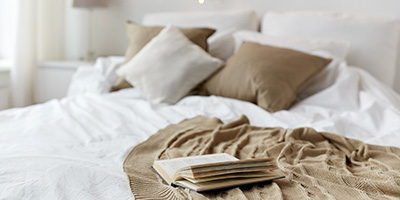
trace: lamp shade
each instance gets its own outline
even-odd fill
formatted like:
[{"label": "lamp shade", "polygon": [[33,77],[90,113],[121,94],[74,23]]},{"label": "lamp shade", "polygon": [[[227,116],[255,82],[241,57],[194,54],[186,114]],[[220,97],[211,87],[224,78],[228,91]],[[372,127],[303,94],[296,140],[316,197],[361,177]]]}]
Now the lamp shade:
[{"label": "lamp shade", "polygon": [[107,0],[73,0],[73,7],[76,8],[93,8],[106,7],[107,5]]}]

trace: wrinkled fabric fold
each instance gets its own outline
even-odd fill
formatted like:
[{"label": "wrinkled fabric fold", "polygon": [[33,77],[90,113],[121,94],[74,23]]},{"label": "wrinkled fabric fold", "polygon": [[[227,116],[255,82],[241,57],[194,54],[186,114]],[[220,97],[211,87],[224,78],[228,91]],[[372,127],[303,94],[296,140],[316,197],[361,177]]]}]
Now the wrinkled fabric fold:
[{"label": "wrinkled fabric fold", "polygon": [[[331,133],[319,132],[307,127],[292,129],[257,127],[249,125],[248,117],[242,116],[237,120],[230,123],[224,124],[218,119],[199,116],[167,127],[134,148],[128,155],[124,163],[124,171],[128,175],[132,192],[136,199],[347,199],[391,199],[400,198],[400,148],[371,145]],[[182,188],[165,185],[162,181],[150,168],[154,160],[217,153],[227,153],[241,159],[260,157],[275,157],[280,170],[285,174],[286,178],[272,182],[237,187],[213,192],[199,193]]]}]

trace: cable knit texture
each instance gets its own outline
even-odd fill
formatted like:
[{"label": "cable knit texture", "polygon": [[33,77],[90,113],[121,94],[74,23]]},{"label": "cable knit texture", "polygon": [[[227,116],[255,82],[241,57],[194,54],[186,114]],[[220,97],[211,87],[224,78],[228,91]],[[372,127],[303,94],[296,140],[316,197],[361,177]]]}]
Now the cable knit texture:
[{"label": "cable knit texture", "polygon": [[[332,133],[318,132],[311,128],[303,128],[291,129],[256,127],[250,126],[247,118],[243,116],[236,121],[226,124],[215,118],[208,118],[200,116],[192,119],[185,120],[178,124],[168,126],[134,148],[127,157],[124,163],[124,170],[129,177],[130,187],[135,199],[396,199],[400,198],[400,149],[393,147],[370,145],[357,140],[346,138]],[[259,157],[275,157],[278,165],[287,178],[268,183],[248,185],[214,192],[198,193],[182,188],[165,185],[162,181],[150,168],[154,160],[226,152],[240,159]]]}]

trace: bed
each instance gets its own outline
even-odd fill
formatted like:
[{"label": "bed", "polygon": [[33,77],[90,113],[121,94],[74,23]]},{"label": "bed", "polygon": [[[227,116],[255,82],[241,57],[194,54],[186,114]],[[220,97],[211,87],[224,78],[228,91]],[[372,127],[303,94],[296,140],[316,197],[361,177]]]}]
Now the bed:
[{"label": "bed", "polygon": [[[180,21],[182,14],[166,13],[147,15],[143,23],[147,25],[166,25],[170,23],[182,27],[193,26],[193,20],[201,23],[216,22],[210,26],[218,31],[213,39],[209,38],[209,49],[214,51],[214,55],[222,60],[237,51],[243,41],[256,42],[294,49],[320,56],[327,56],[330,60],[330,64],[315,76],[293,101],[289,109],[267,111],[269,107],[238,99],[214,95],[185,95],[175,103],[159,106],[160,100],[149,101],[149,95],[145,95],[138,87],[122,89],[111,93],[107,92],[117,78],[114,71],[126,62],[124,57],[99,58],[93,68],[82,68],[74,78],[68,97],[24,108],[12,109],[0,112],[0,198],[5,199],[132,199],[133,197],[127,177],[123,169],[124,160],[134,147],[147,140],[156,133],[172,124],[177,124],[184,120],[201,116],[220,119],[222,124],[232,122],[246,116],[252,126],[294,129],[301,127],[310,127],[319,132],[328,132],[374,145],[382,145],[393,150],[394,159],[400,160],[397,148],[400,148],[400,96],[387,85],[392,84],[396,61],[399,32],[398,28],[391,29],[394,20],[384,21],[372,20],[373,25],[381,27],[382,32],[366,34],[364,38],[351,36],[354,41],[351,47],[336,28],[337,34],[325,35],[319,31],[300,32],[303,30],[294,19],[309,18],[314,18],[308,13],[298,13],[272,12],[264,17],[262,32],[271,36],[266,38],[256,32],[258,28],[258,18],[251,12],[238,12],[195,14],[183,14],[189,16]],[[380,48],[380,54],[371,55],[367,50],[374,46],[364,43],[375,36],[386,36],[372,43]],[[400,170],[393,167],[393,179],[400,192],[399,178]],[[349,21],[365,20],[335,13],[334,16]],[[388,194],[387,199],[400,198],[395,186],[394,193]],[[311,33],[321,35],[321,41],[303,42],[316,36]],[[218,15],[225,26],[219,27],[214,15]],[[300,39],[291,39],[291,33],[304,37]],[[230,41],[228,51],[221,41]],[[324,39],[337,39],[340,36],[342,40],[320,42]],[[343,23],[334,25],[338,27],[355,25]],[[235,32],[236,47],[230,37]],[[317,20],[316,25],[326,24]],[[278,19],[282,23],[271,23]],[[238,33],[237,29],[247,29]],[[217,70],[210,68],[211,74]],[[365,31],[361,26],[358,31]],[[317,15],[325,16],[317,11]],[[346,51],[350,52],[346,59]],[[361,66],[353,65],[361,62]],[[358,52],[357,48],[365,51]],[[211,60],[217,65],[217,61]],[[377,73],[371,74],[378,69]]]}]

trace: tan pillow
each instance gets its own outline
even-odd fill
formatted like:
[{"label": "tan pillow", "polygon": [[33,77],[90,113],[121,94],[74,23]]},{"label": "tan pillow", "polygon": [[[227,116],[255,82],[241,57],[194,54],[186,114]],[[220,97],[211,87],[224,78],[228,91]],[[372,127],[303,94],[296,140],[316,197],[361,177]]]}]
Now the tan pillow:
[{"label": "tan pillow", "polygon": [[[129,41],[129,45],[126,51],[125,56],[125,64],[131,59],[150,41],[161,32],[164,27],[160,26],[145,26],[129,21],[128,20],[126,26],[127,32],[127,36]],[[207,38],[213,34],[215,30],[207,28],[180,28],[179,30],[191,41],[207,51],[208,46],[207,45]],[[114,84],[111,91],[114,91],[126,88],[133,87],[124,79],[120,77]]]},{"label": "tan pillow", "polygon": [[250,102],[255,103],[267,111],[273,112],[285,109],[289,109],[294,102],[296,97],[319,72],[327,65],[331,62],[331,60],[311,55],[294,50],[263,45],[250,42],[244,42],[236,54],[229,58],[225,66],[204,83],[203,88],[209,95],[215,95],[233,98]]}]

